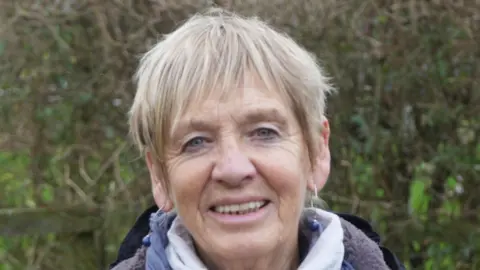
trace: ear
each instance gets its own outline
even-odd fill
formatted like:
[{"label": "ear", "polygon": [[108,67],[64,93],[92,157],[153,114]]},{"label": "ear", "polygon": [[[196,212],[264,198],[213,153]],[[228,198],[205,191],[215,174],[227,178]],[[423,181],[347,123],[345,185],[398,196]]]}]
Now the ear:
[{"label": "ear", "polygon": [[160,210],[168,212],[173,208],[173,204],[168,195],[168,193],[164,187],[160,178],[160,173],[159,168],[157,162],[153,158],[151,152],[147,151],[146,156],[146,162],[149,170],[151,182],[152,191],[155,202]]},{"label": "ear", "polygon": [[316,159],[316,163],[313,167],[313,172],[312,179],[308,183],[308,187],[311,191],[315,191],[315,186],[318,192],[324,187],[327,181],[328,177],[330,173],[330,163],[331,159],[329,147],[329,143],[330,129],[328,120],[325,118],[322,124],[323,127],[321,133],[319,134],[321,137],[319,141],[318,150],[318,154]]}]

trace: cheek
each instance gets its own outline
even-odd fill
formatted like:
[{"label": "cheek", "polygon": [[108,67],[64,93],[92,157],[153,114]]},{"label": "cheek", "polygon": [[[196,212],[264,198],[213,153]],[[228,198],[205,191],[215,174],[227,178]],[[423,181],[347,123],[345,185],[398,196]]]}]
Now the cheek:
[{"label": "cheek", "polygon": [[304,158],[302,158],[301,151],[296,147],[283,147],[270,151],[269,155],[258,157],[257,158],[255,163],[259,172],[266,183],[278,197],[279,203],[283,210],[286,206],[289,209],[296,208],[300,203],[302,207],[307,185],[308,176]]},{"label": "cheek", "polygon": [[170,187],[173,202],[178,212],[188,212],[191,214],[199,209],[203,191],[205,186],[207,183],[210,176],[209,163],[204,159],[192,160],[177,163],[175,166],[170,167],[169,173]]}]

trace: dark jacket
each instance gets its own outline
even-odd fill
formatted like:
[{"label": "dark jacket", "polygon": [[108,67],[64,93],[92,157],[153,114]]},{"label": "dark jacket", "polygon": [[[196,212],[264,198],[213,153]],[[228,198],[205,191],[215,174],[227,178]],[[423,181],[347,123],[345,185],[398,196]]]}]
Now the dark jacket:
[{"label": "dark jacket", "polygon": [[[121,262],[134,256],[141,247],[143,237],[149,233],[149,219],[150,215],[158,210],[157,206],[152,206],[141,215],[139,217],[136,222],[123,241],[120,247],[116,261],[110,265],[110,270],[112,268]],[[352,224],[366,235],[380,247],[386,264],[393,270],[404,270],[405,268],[393,254],[390,250],[380,245],[380,238],[378,234],[374,232],[370,224],[361,218],[347,214],[340,214],[336,213],[338,216]]]}]

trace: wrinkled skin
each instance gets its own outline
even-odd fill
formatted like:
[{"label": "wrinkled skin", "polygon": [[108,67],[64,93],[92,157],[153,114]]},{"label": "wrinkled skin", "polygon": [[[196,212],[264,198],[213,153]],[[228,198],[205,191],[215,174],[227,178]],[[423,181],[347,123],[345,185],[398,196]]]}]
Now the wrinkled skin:
[{"label": "wrinkled skin", "polygon": [[[159,168],[151,155],[147,152],[147,161],[151,176],[153,193],[158,206],[168,211],[174,206],[183,223],[190,233],[203,260],[212,269],[286,269],[296,266],[298,221],[302,210],[307,190],[321,189],[325,184],[330,168],[330,154],[328,148],[328,122],[324,122],[324,128],[317,136],[321,136],[316,164],[311,164],[308,157],[308,152],[301,129],[288,103],[275,92],[265,90],[260,84],[251,83],[233,91],[226,99],[212,96],[191,106],[181,118],[172,135],[167,156],[168,179],[160,179]],[[269,202],[263,209],[262,215],[254,221],[243,224],[231,224],[220,221],[213,215],[212,206],[217,205],[220,200],[247,197],[261,198]],[[169,185],[168,193],[163,187],[162,180],[168,181]]]}]

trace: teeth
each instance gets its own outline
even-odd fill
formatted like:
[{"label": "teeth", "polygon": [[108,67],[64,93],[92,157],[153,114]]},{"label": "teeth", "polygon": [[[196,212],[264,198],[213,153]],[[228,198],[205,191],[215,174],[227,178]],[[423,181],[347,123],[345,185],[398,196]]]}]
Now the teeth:
[{"label": "teeth", "polygon": [[225,205],[219,206],[214,207],[214,211],[219,213],[228,214],[243,214],[256,211],[264,205],[266,203],[263,201],[253,201],[255,202],[251,202],[240,204]]}]

